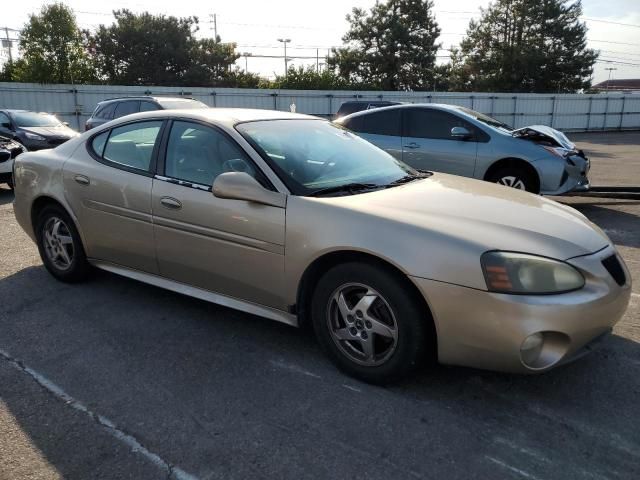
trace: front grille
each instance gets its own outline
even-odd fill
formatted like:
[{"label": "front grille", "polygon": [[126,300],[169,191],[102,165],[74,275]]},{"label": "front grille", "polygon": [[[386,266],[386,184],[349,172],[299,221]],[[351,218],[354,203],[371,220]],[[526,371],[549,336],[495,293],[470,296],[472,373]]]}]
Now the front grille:
[{"label": "front grille", "polygon": [[611,275],[618,285],[623,286],[626,282],[626,278],[625,273],[620,262],[615,254],[602,260],[602,264]]}]

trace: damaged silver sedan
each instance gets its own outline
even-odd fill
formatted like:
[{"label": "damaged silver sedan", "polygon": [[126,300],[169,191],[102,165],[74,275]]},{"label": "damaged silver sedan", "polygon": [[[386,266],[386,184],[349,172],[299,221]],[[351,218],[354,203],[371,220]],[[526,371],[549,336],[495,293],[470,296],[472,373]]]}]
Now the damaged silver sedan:
[{"label": "damaged silver sedan", "polygon": [[534,125],[514,130],[504,123],[481,113],[460,106],[439,104],[407,104],[358,112],[335,121],[414,168],[458,175],[484,180],[527,191],[547,195],[559,195],[573,191],[583,191],[589,188],[588,174],[590,163],[583,151],[579,150],[562,132],[543,125]]}]

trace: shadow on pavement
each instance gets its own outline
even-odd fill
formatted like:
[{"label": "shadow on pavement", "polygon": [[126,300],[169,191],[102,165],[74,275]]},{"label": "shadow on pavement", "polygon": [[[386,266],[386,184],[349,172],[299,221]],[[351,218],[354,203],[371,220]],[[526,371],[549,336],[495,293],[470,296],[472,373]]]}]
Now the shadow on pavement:
[{"label": "shadow on pavement", "polygon": [[[322,355],[311,336],[299,330],[98,271],[89,282],[77,285],[58,284],[40,267],[30,267],[0,281],[0,347],[118,426],[168,462],[202,478],[336,478],[382,478],[508,478],[517,470],[532,478],[638,478],[640,463],[640,401],[640,344],[614,334],[597,352],[575,363],[540,376],[516,376],[443,366],[421,372],[401,384],[385,388],[362,384],[336,371]],[[82,452],[99,453],[107,459],[115,453],[90,443],[86,446],[68,425],[57,421],[59,399],[24,409],[22,396],[0,385],[3,401],[44,456],[66,478],[81,477],[76,470]],[[69,457],[62,444],[80,456]]]},{"label": "shadow on pavement", "polygon": [[619,209],[607,207],[612,207],[630,205],[640,205],[640,202],[635,202],[623,201],[619,202],[611,201],[607,202],[597,199],[586,201],[581,199],[581,203],[565,203],[579,211],[604,230],[615,244],[630,247],[640,247],[640,218],[638,215]]},{"label": "shadow on pavement", "polygon": [[7,188],[4,188],[0,186],[0,205],[3,205],[8,204],[13,202],[14,198],[14,196],[13,191]]}]

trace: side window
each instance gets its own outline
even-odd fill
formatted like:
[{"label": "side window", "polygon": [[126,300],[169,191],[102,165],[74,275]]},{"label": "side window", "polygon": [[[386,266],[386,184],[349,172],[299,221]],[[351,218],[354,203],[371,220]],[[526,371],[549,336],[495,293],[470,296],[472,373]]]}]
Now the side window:
[{"label": "side window", "polygon": [[139,112],[139,101],[124,101],[118,103],[115,109],[114,118],[119,118],[123,116]]},{"label": "side window", "polygon": [[9,116],[3,112],[0,112],[0,124],[9,124],[10,126],[11,122]]},{"label": "side window", "polygon": [[[105,160],[140,170],[149,171],[154,146],[162,124],[161,120],[135,123],[112,129],[109,137],[104,147],[104,152],[102,156]],[[93,140],[96,142],[100,135]],[[99,143],[95,146],[99,147]]]},{"label": "side window", "polygon": [[146,101],[141,101],[140,104],[140,112],[151,111],[160,110],[161,108],[156,104],[152,102]]},{"label": "side window", "polygon": [[256,172],[255,168],[240,147],[222,133],[214,129],[195,123],[180,121],[175,121],[172,126],[168,141],[165,164],[165,176],[202,185],[211,186],[216,177],[222,173],[235,171],[244,172],[256,177]]},{"label": "side window", "polygon": [[93,116],[96,118],[105,119],[110,119],[114,116],[113,115],[116,105],[116,103],[110,103],[105,105],[98,108],[96,112]]},{"label": "side window", "polygon": [[418,108],[405,109],[404,136],[410,137],[454,140],[451,136],[451,128],[458,126],[464,127],[475,133],[475,129],[471,124],[459,117],[450,113],[434,109]]},{"label": "side window", "polygon": [[104,148],[109,134],[108,130],[93,138],[91,146],[93,150],[98,156],[102,157],[104,152]]},{"label": "side window", "polygon": [[401,136],[401,109],[391,109],[393,110],[381,111],[376,111],[361,117],[363,121],[360,132],[379,135],[396,136]]}]

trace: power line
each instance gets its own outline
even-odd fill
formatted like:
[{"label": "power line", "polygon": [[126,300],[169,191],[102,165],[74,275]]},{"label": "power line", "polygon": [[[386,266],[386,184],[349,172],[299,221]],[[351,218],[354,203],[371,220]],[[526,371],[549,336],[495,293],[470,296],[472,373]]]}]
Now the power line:
[{"label": "power line", "polygon": [[632,24],[613,21],[598,19],[587,17],[582,17],[584,20],[594,22],[604,23],[631,27],[640,28],[640,24]]}]

